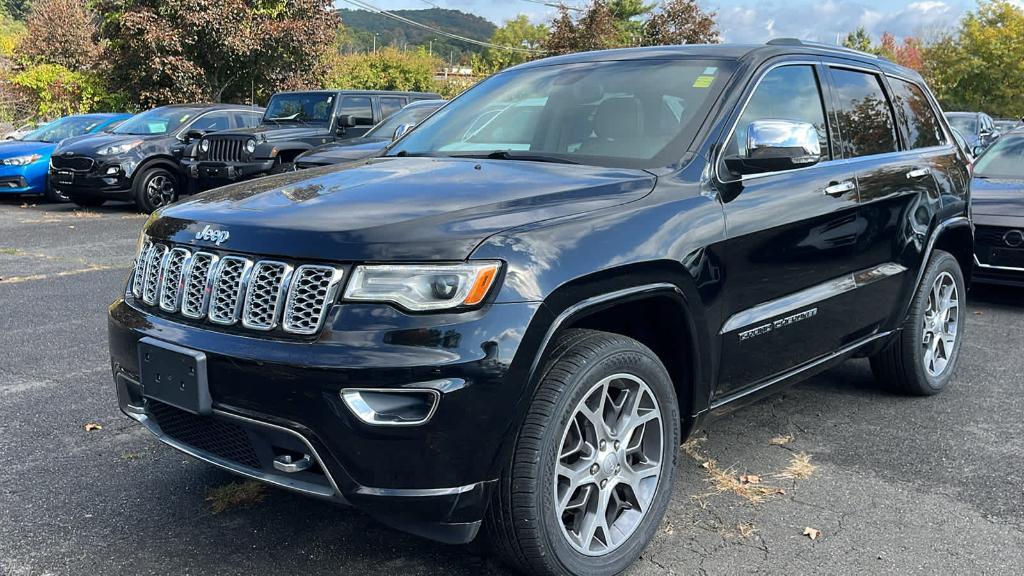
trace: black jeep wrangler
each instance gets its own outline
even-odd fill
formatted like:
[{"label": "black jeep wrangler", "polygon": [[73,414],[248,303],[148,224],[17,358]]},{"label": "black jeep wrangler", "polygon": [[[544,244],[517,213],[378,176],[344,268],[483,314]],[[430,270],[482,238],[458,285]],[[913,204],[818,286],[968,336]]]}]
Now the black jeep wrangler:
[{"label": "black jeep wrangler", "polygon": [[304,152],[324,144],[361,136],[374,125],[413,101],[439,99],[439,95],[431,93],[376,91],[331,91],[287,92],[275,94],[268,104],[261,123],[256,127],[221,131],[208,135],[192,132],[189,136],[198,141],[191,157],[183,162],[191,178],[196,179],[197,189],[207,189],[239,180],[291,170],[294,159]]},{"label": "black jeep wrangler", "polygon": [[651,47],[569,55],[532,62],[495,74],[434,114],[382,156],[356,166],[295,172],[214,191],[161,210],[145,225],[129,285],[109,311],[111,363],[121,409],[172,447],[239,474],[362,509],[392,526],[444,542],[469,542],[484,525],[504,558],[529,574],[612,575],[625,570],[654,535],[671,499],[680,443],[706,420],[854,357],[868,357],[879,381],[910,394],[937,394],[951,382],[965,335],[965,296],[973,249],[968,164],[919,74],[870,55],[783,39],[764,46]]}]

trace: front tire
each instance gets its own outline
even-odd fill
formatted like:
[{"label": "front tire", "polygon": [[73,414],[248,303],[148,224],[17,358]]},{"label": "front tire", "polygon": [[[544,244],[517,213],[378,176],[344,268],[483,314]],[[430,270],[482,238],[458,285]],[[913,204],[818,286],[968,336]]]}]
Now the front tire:
[{"label": "front tire", "polygon": [[624,336],[589,330],[568,330],[561,335],[549,356],[543,378],[516,441],[512,460],[500,477],[484,522],[492,544],[507,562],[528,574],[606,576],[620,573],[636,560],[655,534],[670,501],[681,432],[679,410],[671,378],[656,355],[640,343]]},{"label": "front tire", "polygon": [[155,167],[146,170],[136,178],[133,191],[133,199],[140,212],[149,213],[175,202],[179,195],[179,181],[177,177],[165,168]]},{"label": "front tire", "polygon": [[43,194],[44,198],[49,202],[54,203],[65,203],[70,201],[71,199],[68,195],[55,186],[50,185],[46,185]]},{"label": "front tire", "polygon": [[876,379],[894,389],[913,395],[933,395],[943,390],[952,378],[964,336],[965,283],[959,263],[953,255],[936,249],[928,265],[912,302],[910,311],[900,333],[887,347],[870,358],[871,367]]}]

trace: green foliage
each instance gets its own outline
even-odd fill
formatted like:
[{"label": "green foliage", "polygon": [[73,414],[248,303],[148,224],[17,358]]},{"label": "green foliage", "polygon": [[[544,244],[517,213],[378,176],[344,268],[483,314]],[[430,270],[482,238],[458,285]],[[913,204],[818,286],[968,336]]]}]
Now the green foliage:
[{"label": "green foliage", "polygon": [[521,14],[515,18],[507,21],[497,29],[489,42],[498,45],[537,51],[532,54],[528,52],[488,48],[482,57],[474,60],[474,67],[478,73],[490,73],[534,59],[542,56],[543,47],[550,33],[548,27],[543,24],[533,25],[526,15]]},{"label": "green foliage", "polygon": [[32,3],[31,0],[5,0],[2,5],[6,14],[17,20],[24,20],[30,12]]},{"label": "green foliage", "polygon": [[6,15],[0,15],[0,57],[5,58],[13,58],[16,54],[16,49],[24,37],[26,32],[26,28],[25,24]]},{"label": "green foliage", "polygon": [[864,27],[860,26],[855,31],[848,33],[842,45],[848,48],[865,52],[872,52],[873,44],[870,36]]},{"label": "green foliage", "polygon": [[579,16],[574,17],[565,6],[560,6],[558,14],[551,24],[551,32],[544,46],[550,52],[556,54],[630,46],[679,44],[718,43],[720,38],[715,19],[718,14],[702,10],[695,0],[667,0],[650,5],[639,0],[592,0]]},{"label": "green foliage", "polygon": [[326,86],[331,88],[346,89],[433,91],[437,88],[434,78],[436,71],[440,66],[438,59],[430,56],[426,51],[421,49],[415,52],[405,52],[392,48],[385,48],[373,53],[342,55],[335,57],[326,78]]},{"label": "green foliage", "polygon": [[13,84],[24,89],[34,96],[37,102],[39,116],[45,118],[53,118],[69,115],[107,109],[120,103],[117,95],[110,94],[99,77],[92,72],[74,71],[57,64],[43,64],[32,66],[17,74],[11,80]]}]

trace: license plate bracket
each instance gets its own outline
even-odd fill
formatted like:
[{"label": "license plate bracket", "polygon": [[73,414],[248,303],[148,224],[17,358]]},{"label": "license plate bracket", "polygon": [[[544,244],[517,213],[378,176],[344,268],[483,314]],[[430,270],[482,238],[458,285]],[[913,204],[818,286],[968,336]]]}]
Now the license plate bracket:
[{"label": "license plate bracket", "polygon": [[74,172],[69,170],[59,170],[57,173],[57,183],[69,185],[74,183]]},{"label": "license plate bracket", "polygon": [[147,337],[140,340],[138,345],[139,365],[139,374],[144,396],[195,414],[210,414],[213,408],[207,380],[206,355],[202,352],[186,348],[152,338]]}]

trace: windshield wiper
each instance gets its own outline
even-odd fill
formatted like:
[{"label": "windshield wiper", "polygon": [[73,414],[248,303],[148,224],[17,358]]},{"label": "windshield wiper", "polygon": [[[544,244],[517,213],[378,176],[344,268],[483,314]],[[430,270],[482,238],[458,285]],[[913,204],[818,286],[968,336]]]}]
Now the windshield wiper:
[{"label": "windshield wiper", "polygon": [[[497,150],[482,157],[489,159],[532,161],[571,164],[578,164],[580,163],[558,156],[541,154],[521,153],[513,152],[509,150]],[[481,157],[480,155],[466,155],[466,157]],[[464,155],[456,155],[456,157],[460,157]]]}]

